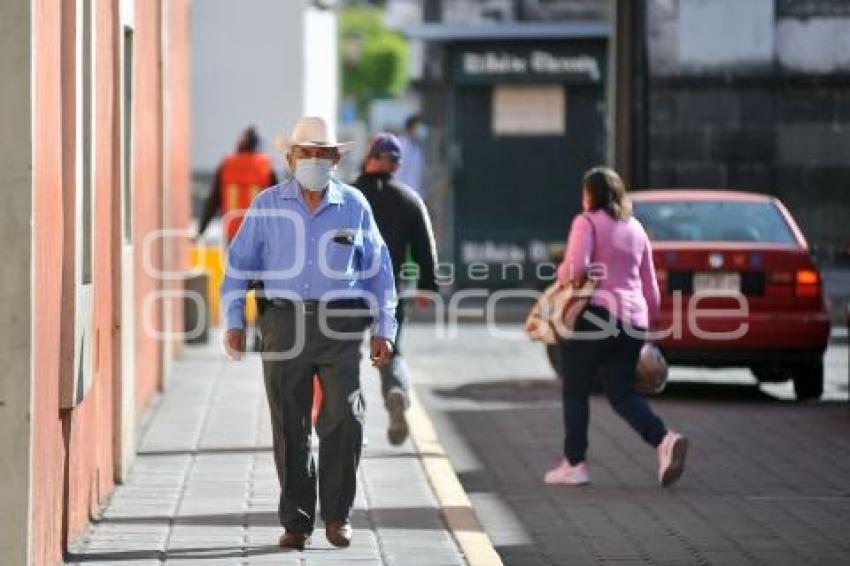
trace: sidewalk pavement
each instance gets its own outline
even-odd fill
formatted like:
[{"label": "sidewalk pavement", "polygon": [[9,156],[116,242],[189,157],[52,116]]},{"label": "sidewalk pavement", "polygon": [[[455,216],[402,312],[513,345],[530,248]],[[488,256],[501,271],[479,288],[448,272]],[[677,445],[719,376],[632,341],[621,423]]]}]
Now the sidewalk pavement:
[{"label": "sidewalk pavement", "polygon": [[703,370],[698,375],[674,367],[668,391],[650,402],[669,425],[687,434],[692,442],[685,474],[673,488],[663,489],[656,484],[656,454],[614,413],[603,396],[592,397],[589,461],[593,484],[580,488],[544,485],[542,475],[561,458],[563,437],[560,384],[549,367],[542,347],[525,340],[518,325],[499,328],[517,339],[498,336],[482,325],[460,325],[457,335],[442,339],[431,325],[405,326],[405,349],[415,373],[416,388],[483,526],[505,564],[527,566],[625,564],[690,565],[850,565],[850,409],[847,405],[847,344],[830,344],[839,373],[827,376],[831,401],[798,403],[774,396],[775,386],[757,388],[748,370]]},{"label": "sidewalk pavement", "polygon": [[175,368],[167,390],[149,414],[141,438],[138,456],[125,483],[117,488],[105,510],[69,550],[66,563],[103,565],[220,564],[336,565],[347,564],[453,565],[466,564],[444,523],[418,457],[409,441],[399,448],[389,446],[385,436],[386,416],[380,396],[378,374],[364,359],[362,378],[368,408],[366,429],[368,441],[361,461],[357,499],[352,519],[355,533],[350,549],[334,549],[325,539],[323,526],[318,525],[306,552],[283,551],[275,544],[282,531],[277,518],[278,483],[272,459],[270,424],[258,356],[252,355],[242,362],[228,362],[219,351],[216,335],[208,346],[188,348]]}]

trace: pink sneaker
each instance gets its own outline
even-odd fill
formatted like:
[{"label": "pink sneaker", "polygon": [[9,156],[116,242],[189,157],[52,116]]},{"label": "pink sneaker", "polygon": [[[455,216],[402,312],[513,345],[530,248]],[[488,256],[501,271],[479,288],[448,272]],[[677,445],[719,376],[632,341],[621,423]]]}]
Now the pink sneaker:
[{"label": "pink sneaker", "polygon": [[588,484],[590,481],[589,473],[586,462],[583,461],[572,467],[565,457],[557,467],[547,472],[544,477],[545,484],[554,484],[573,485],[575,486]]},{"label": "pink sneaker", "polygon": [[684,470],[685,461],[688,445],[687,439],[682,435],[672,431],[668,431],[658,448],[659,470],[658,474],[659,482],[662,486],[667,487],[676,482],[681,476]]}]

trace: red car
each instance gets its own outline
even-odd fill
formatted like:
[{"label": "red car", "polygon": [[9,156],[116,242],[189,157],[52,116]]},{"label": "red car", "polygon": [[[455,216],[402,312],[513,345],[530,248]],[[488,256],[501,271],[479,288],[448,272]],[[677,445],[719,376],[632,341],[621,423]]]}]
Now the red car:
[{"label": "red car", "polygon": [[805,238],[786,208],[774,197],[753,193],[709,190],[653,190],[631,193],[635,216],[642,222],[653,244],[654,260],[662,296],[661,312],[654,330],[663,330],[667,335],[656,341],[670,364],[709,367],[748,366],[759,381],[770,382],[792,379],[797,399],[819,399],[823,390],[823,356],[830,335],[830,323],[823,296],[821,277]]}]

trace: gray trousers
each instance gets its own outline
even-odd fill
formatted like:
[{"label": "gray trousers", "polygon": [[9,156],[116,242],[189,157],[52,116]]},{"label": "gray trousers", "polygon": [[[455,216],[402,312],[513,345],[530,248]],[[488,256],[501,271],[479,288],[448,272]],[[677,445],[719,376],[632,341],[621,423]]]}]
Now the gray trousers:
[{"label": "gray trousers", "polygon": [[[261,319],[264,381],[271,415],[274,457],[281,489],[278,514],[281,524],[286,530],[310,534],[316,519],[317,471],[310,445],[311,413],[313,398],[312,378],[315,373],[319,376],[323,392],[323,403],[316,427],[320,439],[318,477],[321,514],[324,521],[347,520],[353,506],[356,490],[356,474],[361,453],[365,402],[360,388],[359,371],[362,339],[368,321],[361,318],[330,318],[327,323],[334,331],[352,333],[356,338],[343,339],[327,336],[323,333],[316,313],[305,313],[299,308],[282,308],[269,303]],[[296,350],[299,341],[303,341],[303,347]],[[296,354],[280,355],[291,350]]]},{"label": "gray trousers", "polygon": [[388,363],[378,370],[380,375],[382,393],[385,403],[388,393],[393,389],[398,389],[404,394],[406,403],[408,403],[410,384],[409,370],[399,348],[400,339],[402,327],[404,320],[404,301],[399,301],[396,312],[396,317],[398,325],[398,329],[394,346],[393,353]]}]

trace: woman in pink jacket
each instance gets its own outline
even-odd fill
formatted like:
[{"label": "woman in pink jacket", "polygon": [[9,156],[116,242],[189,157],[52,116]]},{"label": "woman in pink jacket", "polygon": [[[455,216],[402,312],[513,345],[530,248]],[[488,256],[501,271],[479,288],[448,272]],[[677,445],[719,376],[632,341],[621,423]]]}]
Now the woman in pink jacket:
[{"label": "woman in pink jacket", "polygon": [[579,485],[590,482],[586,458],[589,411],[588,402],[593,377],[601,367],[605,370],[607,396],[612,407],[648,443],[657,449],[659,466],[658,478],[665,487],[676,481],[683,471],[687,445],[685,437],[668,429],[634,388],[636,366],[650,320],[656,316],[660,300],[649,240],[640,222],[632,216],[624,185],[618,174],[609,168],[598,167],[586,172],[583,181],[583,213],[573,220],[563,261],[558,270],[558,280],[564,284],[574,284],[584,280],[590,269],[598,281],[585,313],[577,320],[574,336],[560,342],[563,383],[563,408],[566,433],[563,461],[545,475],[545,483]]}]

